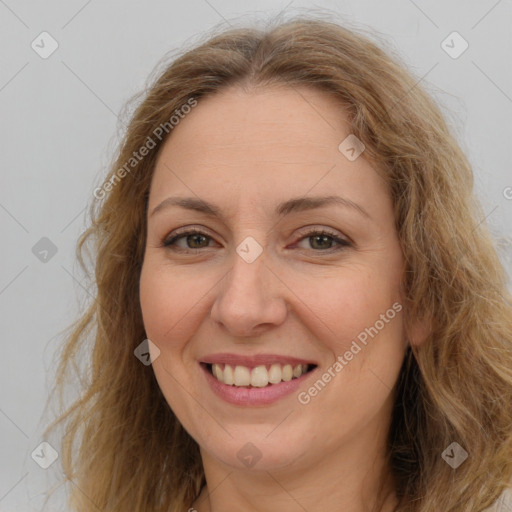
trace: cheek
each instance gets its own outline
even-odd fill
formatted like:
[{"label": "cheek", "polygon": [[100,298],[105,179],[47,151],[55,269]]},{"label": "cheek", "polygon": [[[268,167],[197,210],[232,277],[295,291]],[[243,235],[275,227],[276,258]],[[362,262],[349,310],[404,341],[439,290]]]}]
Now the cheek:
[{"label": "cheek", "polygon": [[189,277],[185,278],[165,265],[153,264],[149,258],[144,264],[141,273],[139,287],[140,301],[144,325],[147,337],[159,347],[160,355],[152,365],[154,373],[164,397],[172,410],[179,412],[181,421],[188,425],[194,425],[193,419],[198,413],[190,402],[187,393],[183,393],[183,388],[192,389],[188,384],[191,360],[187,355],[187,341],[197,329],[201,306],[201,297],[204,301],[205,287],[195,286],[196,282]]},{"label": "cheek", "polygon": [[[304,287],[308,299],[300,314],[303,322],[309,322],[308,328],[328,351],[330,360],[327,364],[331,375],[337,375],[332,379],[331,390],[323,398],[335,410],[352,413],[347,417],[354,417],[378,409],[389,394],[396,381],[404,355],[406,344],[403,326],[402,307],[400,293],[400,273],[390,268],[385,272],[371,266],[338,274],[329,280],[307,280]],[[336,421],[346,421],[340,416]],[[325,375],[326,379],[331,379],[330,375]],[[334,361],[339,363],[333,368]],[[312,395],[318,391],[312,390]]]},{"label": "cheek", "polygon": [[[331,351],[339,353],[347,350],[352,340],[378,322],[378,328],[382,327],[381,315],[385,315],[395,303],[400,303],[400,275],[390,270],[386,273],[376,272],[374,268],[368,267],[335,272],[330,278],[295,278],[293,290],[299,300],[294,301],[301,320],[315,334],[317,339],[330,346]],[[391,320],[385,323],[385,328],[380,330],[386,330],[392,338],[401,338],[401,317],[397,319],[393,308],[384,320]]]},{"label": "cheek", "polygon": [[390,401],[390,395],[398,377],[405,350],[405,339],[403,329],[402,306],[396,289],[393,294],[391,286],[379,288],[375,282],[367,286],[358,280],[346,280],[344,293],[330,293],[328,297],[318,294],[311,302],[319,316],[309,314],[312,323],[309,327],[329,354],[329,358],[321,372],[300,397],[301,404],[308,403],[313,417],[322,417],[330,429],[342,432],[352,432],[354,425],[365,425]]},{"label": "cheek", "polygon": [[[404,334],[402,308],[398,293],[389,293],[390,288],[386,288],[386,292],[381,293],[373,286],[371,293],[363,293],[350,304],[346,304],[346,318],[351,320],[344,337],[338,345],[337,355],[341,357],[343,378],[338,381],[340,393],[344,392],[343,387],[350,391],[350,396],[345,396],[347,411],[351,410],[356,415],[364,411],[376,411],[388,397],[396,382],[403,359],[406,346],[406,339]],[[339,321],[339,330],[344,329],[343,321]]]},{"label": "cheek", "polygon": [[204,297],[207,286],[196,286],[195,280],[191,281],[190,277],[184,278],[177,272],[173,272],[171,268],[153,266],[150,261],[143,265],[140,281],[140,301],[144,325],[148,338],[154,340],[160,348],[171,348],[163,346],[171,339],[183,339],[201,307],[201,301]]}]

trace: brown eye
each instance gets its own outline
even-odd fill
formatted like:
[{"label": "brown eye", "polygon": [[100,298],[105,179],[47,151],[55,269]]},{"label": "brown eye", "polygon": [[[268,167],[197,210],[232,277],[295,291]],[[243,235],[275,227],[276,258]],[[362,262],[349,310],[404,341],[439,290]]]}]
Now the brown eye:
[{"label": "brown eye", "polygon": [[[178,250],[196,250],[208,247],[209,240],[212,238],[199,230],[189,230],[189,231],[176,235],[169,239],[164,241],[162,245],[165,247],[167,247]],[[181,239],[185,239],[186,247],[177,246],[176,242]]]}]

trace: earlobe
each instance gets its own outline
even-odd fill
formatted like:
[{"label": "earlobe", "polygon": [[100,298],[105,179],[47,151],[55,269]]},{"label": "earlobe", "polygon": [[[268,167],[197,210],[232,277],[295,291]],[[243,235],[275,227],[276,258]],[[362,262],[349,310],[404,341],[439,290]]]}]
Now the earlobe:
[{"label": "earlobe", "polygon": [[417,318],[410,321],[406,329],[406,335],[410,345],[415,346],[419,346],[424,343],[431,333],[433,328],[433,322],[432,317],[429,315],[422,318]]},{"label": "earlobe", "polygon": [[403,287],[401,291],[399,303],[402,307],[403,321],[404,336],[407,346],[411,346],[418,347],[424,343],[433,331],[434,327],[434,316],[428,311],[420,315],[415,314],[413,313],[414,309],[413,304],[406,299]]},{"label": "earlobe", "polygon": [[435,326],[435,320],[434,315],[428,310],[424,310],[421,314],[413,313],[417,309],[411,301],[407,300],[404,286],[402,282],[400,289],[399,302],[402,306],[403,322],[404,335],[407,345],[410,346],[417,347],[421,345],[426,341],[433,331]]}]

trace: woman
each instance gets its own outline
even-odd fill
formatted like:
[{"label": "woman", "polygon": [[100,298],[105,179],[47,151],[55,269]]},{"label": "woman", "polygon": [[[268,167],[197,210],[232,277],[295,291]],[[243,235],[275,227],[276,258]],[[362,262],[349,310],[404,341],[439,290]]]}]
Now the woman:
[{"label": "woman", "polygon": [[88,240],[95,240],[97,298],[71,333],[61,360],[60,387],[77,350],[94,327],[90,381],[81,397],[57,420],[67,426],[62,448],[63,465],[71,486],[70,505],[74,511],[145,511],[326,510],[399,512],[482,511],[495,507],[512,478],[512,313],[505,286],[505,277],[472,192],[472,170],[435,104],[398,61],[359,34],[325,21],[297,18],[264,31],[237,28],[216,35],[176,59],[156,78],[133,115],[110,175],[96,191],[92,225],[79,241],[79,254]]}]

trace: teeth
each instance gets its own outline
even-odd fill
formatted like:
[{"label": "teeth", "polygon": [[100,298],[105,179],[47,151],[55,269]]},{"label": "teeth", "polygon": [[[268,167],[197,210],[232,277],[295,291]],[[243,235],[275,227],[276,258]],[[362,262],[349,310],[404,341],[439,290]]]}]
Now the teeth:
[{"label": "teeth", "polygon": [[251,385],[254,387],[264,387],[268,385],[269,379],[269,375],[267,371],[265,366],[258,366],[253,369],[251,373]]},{"label": "teeth", "polygon": [[293,369],[291,365],[288,364],[284,366],[282,370],[282,380],[285,381],[289,381],[292,379],[293,375]]},{"label": "teeth", "polygon": [[268,381],[273,384],[276,384],[282,381],[282,370],[281,365],[277,364],[272,364],[270,367],[268,374]]},{"label": "teeth", "polygon": [[270,384],[279,384],[282,380],[286,382],[299,377],[307,371],[308,365],[304,364],[297,365],[294,367],[290,364],[283,365],[275,363],[268,367],[264,365],[257,366],[252,369],[239,365],[236,366],[216,364],[212,364],[212,374],[218,380],[228,385],[240,386],[264,387]]},{"label": "teeth", "polygon": [[212,368],[213,374],[219,381],[224,382],[224,373],[220,366],[215,364]]},{"label": "teeth", "polygon": [[236,366],[234,370],[234,386],[247,386],[251,384],[251,372],[248,367],[240,366]]},{"label": "teeth", "polygon": [[233,385],[234,383],[234,379],[233,370],[231,366],[226,364],[223,373],[223,382],[228,385]]}]

